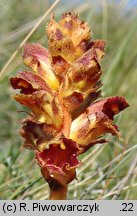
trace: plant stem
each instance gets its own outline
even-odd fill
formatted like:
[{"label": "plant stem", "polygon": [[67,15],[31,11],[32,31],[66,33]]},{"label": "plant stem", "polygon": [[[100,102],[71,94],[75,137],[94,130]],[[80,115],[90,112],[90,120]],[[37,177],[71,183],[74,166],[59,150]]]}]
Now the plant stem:
[{"label": "plant stem", "polygon": [[67,199],[67,195],[68,187],[67,185],[63,186],[59,186],[61,187],[57,189],[59,190],[54,190],[50,188],[50,194],[49,199],[52,200],[66,200]]}]

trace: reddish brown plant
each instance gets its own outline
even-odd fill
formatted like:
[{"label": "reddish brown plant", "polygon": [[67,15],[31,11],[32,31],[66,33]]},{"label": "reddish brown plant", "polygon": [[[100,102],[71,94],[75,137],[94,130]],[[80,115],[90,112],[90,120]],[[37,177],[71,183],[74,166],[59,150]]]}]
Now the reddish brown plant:
[{"label": "reddish brown plant", "polygon": [[24,147],[34,150],[35,158],[41,169],[43,176],[49,184],[50,190],[50,199],[66,199],[67,189],[69,183],[76,178],[76,168],[81,164],[77,157],[89,149],[89,148],[98,143],[104,143],[107,141],[101,137],[108,132],[114,135],[121,136],[117,126],[113,124],[113,117],[129,105],[124,98],[117,96],[105,99],[99,100],[101,83],[100,79],[102,72],[100,62],[104,54],[105,44],[104,40],[92,40],[92,35],[87,22],[80,20],[76,14],[72,13],[64,13],[58,23],[52,17],[46,29],[48,37],[48,46],[49,50],[38,44],[25,44],[23,52],[23,61],[32,71],[19,71],[15,77],[10,78],[10,82],[13,88],[20,90],[20,94],[15,95],[14,98],[21,104],[29,108],[32,112],[27,118],[22,120],[22,127],[20,133],[24,140]]}]

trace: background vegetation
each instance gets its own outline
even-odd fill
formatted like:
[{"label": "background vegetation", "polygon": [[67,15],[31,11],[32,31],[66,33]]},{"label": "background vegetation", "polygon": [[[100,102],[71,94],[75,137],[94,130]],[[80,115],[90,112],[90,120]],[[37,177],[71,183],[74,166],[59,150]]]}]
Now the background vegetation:
[{"label": "background vegetation", "polygon": [[[135,1],[130,1],[122,0],[116,1],[98,0],[70,1],[60,0],[53,11],[56,13],[56,17],[60,16],[63,11],[75,11],[79,13],[81,18],[86,19],[90,24],[95,38],[101,38],[107,40],[107,45],[106,54],[102,63],[104,73],[102,78],[104,83],[103,92],[103,97],[114,95],[121,95],[125,97],[131,106],[114,119],[118,124],[124,138],[123,142],[111,136],[109,137],[110,143],[102,146],[98,145],[92,148],[89,152],[82,156],[83,163],[78,170],[78,179],[72,183],[69,188],[69,199],[137,199],[137,142],[136,138],[137,122],[137,62],[137,13]],[[20,126],[19,120],[26,115],[18,111],[24,109],[10,97],[14,93],[9,84],[9,77],[26,67],[22,63],[21,54],[22,50],[18,47],[43,15],[54,1],[42,0],[24,0],[20,1],[16,0],[0,0],[0,26],[1,30],[0,41],[0,67],[2,71],[0,78],[0,199],[37,199],[42,200],[48,198],[48,188],[41,176],[39,167],[35,162],[31,151],[22,149],[22,141],[18,134],[18,130]],[[47,41],[45,34],[45,27],[50,17],[50,13],[34,32],[28,40],[31,42],[38,42],[45,46]],[[2,70],[5,64],[16,50],[15,56],[5,70]]]}]

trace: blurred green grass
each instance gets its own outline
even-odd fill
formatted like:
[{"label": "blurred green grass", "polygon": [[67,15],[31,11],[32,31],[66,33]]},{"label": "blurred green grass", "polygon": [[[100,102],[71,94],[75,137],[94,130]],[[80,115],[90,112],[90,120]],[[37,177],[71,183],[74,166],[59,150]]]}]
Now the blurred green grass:
[{"label": "blurred green grass", "polygon": [[[115,120],[118,124],[124,138],[123,142],[113,137],[109,137],[110,143],[103,146],[98,145],[92,148],[89,152],[82,156],[83,164],[78,170],[78,180],[70,184],[68,199],[112,199],[114,194],[118,190],[121,180],[126,176],[137,153],[137,143],[136,139],[137,121],[137,117],[136,113],[137,107],[137,101],[136,97],[137,93],[137,46],[136,42],[137,36],[137,17],[136,8],[130,8],[129,11],[127,1],[119,1],[119,4],[114,1],[99,0],[73,1],[62,1],[55,8],[56,17],[60,16],[62,12],[72,10],[78,12],[81,18],[85,19],[89,22],[94,35],[94,39],[101,38],[107,40],[107,45],[106,54],[102,62],[103,71],[103,75],[102,79],[104,84],[102,93],[103,97],[114,95],[121,95],[125,97],[131,106],[118,116]],[[18,134],[18,130],[20,126],[19,121],[26,114],[16,111],[24,109],[10,97],[14,93],[9,84],[9,77],[26,67],[22,63],[20,50],[3,75],[0,84],[0,177],[0,199],[47,199],[48,195],[48,188],[44,181],[40,176],[40,171],[38,166],[33,159],[33,153],[27,150],[22,149],[22,141]],[[14,0],[1,1],[0,4],[1,11],[0,16],[1,33],[0,38],[0,65],[1,69],[22,41],[39,19],[51,5],[51,1],[47,1],[43,0],[39,1],[32,0],[28,1],[24,0],[20,1]],[[130,177],[120,194],[119,199],[137,199],[137,167]],[[30,42],[38,42],[45,46],[47,42],[45,34],[45,28],[50,16],[45,19],[29,39]]]}]

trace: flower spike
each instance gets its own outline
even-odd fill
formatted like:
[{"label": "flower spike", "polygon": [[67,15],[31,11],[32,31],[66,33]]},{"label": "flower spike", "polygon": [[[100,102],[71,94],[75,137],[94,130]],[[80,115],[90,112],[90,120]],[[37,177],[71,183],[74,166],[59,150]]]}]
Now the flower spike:
[{"label": "flower spike", "polygon": [[21,121],[22,127],[20,130],[20,134],[24,141],[24,147],[34,151],[36,161],[40,167],[42,175],[49,184],[50,192],[50,199],[66,199],[68,184],[76,178],[76,169],[81,163],[77,157],[96,144],[108,142],[103,136],[107,133],[121,137],[118,127],[113,122],[115,115],[129,106],[124,97],[116,96],[99,100],[101,93],[100,87],[102,86],[101,81],[102,70],[101,67],[101,60],[105,52],[106,42],[102,40],[93,40],[90,28],[87,22],[80,19],[78,15],[74,13],[64,13],[58,23],[55,20],[53,15],[46,29],[48,40],[48,50],[37,43],[26,43],[23,50],[23,62],[32,70],[18,72],[16,76],[10,78],[11,87],[21,91],[14,96],[17,102],[31,110],[29,116]]}]

